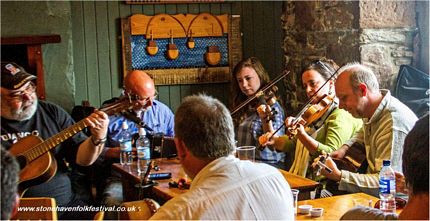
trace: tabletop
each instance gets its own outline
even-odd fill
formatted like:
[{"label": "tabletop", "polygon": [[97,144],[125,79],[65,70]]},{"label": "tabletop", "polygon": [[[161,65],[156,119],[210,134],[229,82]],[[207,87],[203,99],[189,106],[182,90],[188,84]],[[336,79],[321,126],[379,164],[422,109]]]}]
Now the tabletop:
[{"label": "tabletop", "polygon": [[296,220],[305,220],[309,219],[316,220],[339,220],[342,215],[350,209],[354,207],[359,205],[364,206],[369,206],[369,200],[372,207],[379,199],[373,196],[363,193],[356,193],[352,194],[349,194],[330,197],[311,200],[298,201],[298,206],[303,205],[312,205],[313,208],[324,208],[323,215],[320,217],[311,217],[311,214],[305,215],[301,214],[297,214]]},{"label": "tabletop", "polygon": [[[172,198],[187,191],[182,189],[174,188],[170,188],[168,183],[173,179],[175,181],[186,176],[177,158],[170,159],[166,159],[162,158],[164,159],[158,160],[158,164],[161,170],[155,172],[165,173],[166,172],[172,173],[172,179],[157,180],[158,185],[153,187],[153,191],[159,196],[167,200]],[[309,198],[307,193],[315,189],[319,184],[319,183],[309,179],[295,175],[283,170],[279,170],[285,178],[289,184],[291,188],[300,190],[300,192],[304,194],[302,198]],[[112,167],[115,171],[117,171],[123,176],[123,184],[127,184],[124,181],[126,179],[132,183],[136,184],[141,182],[141,178],[137,171],[136,161],[129,165],[122,165],[118,163],[113,164]],[[129,200],[127,196],[125,199]],[[154,160],[157,162],[157,159]],[[126,185],[130,186],[129,184]]]}]

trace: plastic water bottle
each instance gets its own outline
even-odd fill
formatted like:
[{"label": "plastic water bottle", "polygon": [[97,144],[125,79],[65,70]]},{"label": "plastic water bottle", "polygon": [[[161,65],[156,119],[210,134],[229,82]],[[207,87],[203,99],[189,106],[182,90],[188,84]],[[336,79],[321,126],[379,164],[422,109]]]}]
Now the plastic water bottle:
[{"label": "plastic water bottle", "polygon": [[123,121],[122,126],[122,130],[119,136],[118,140],[120,144],[120,164],[123,165],[130,165],[132,162],[132,141],[131,143],[132,138],[130,133],[128,129],[128,125],[126,121]]},{"label": "plastic water bottle", "polygon": [[149,163],[150,157],[150,142],[148,138],[146,136],[146,132],[144,128],[139,128],[139,137],[136,141],[137,157],[137,161],[138,173],[142,173],[146,172],[147,166],[148,161]]},{"label": "plastic water bottle", "polygon": [[396,190],[395,181],[395,175],[394,171],[391,167],[390,164],[390,160],[383,160],[383,166],[380,172],[379,179],[379,186],[380,206],[380,210],[386,213],[395,213],[396,211],[395,194]]}]

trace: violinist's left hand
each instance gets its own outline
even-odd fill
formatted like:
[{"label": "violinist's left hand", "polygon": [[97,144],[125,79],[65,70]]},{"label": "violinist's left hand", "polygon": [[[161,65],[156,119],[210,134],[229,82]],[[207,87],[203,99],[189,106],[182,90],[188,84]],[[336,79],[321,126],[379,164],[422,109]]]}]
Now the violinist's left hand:
[{"label": "violinist's left hand", "polygon": [[296,128],[297,132],[297,136],[307,135],[306,130],[305,132],[305,128],[302,124],[298,124]]},{"label": "violinist's left hand", "polygon": [[257,110],[258,116],[259,114],[260,119],[265,120],[266,120],[270,117],[271,113],[271,107],[269,105],[265,104],[262,104],[258,106]]},{"label": "violinist's left hand", "polygon": [[295,132],[292,134],[298,135],[302,135],[306,134],[305,128],[304,127],[300,121],[298,123],[294,124],[293,125],[293,121],[297,118],[291,117],[287,117],[285,120],[285,124],[287,129]]},{"label": "violinist's left hand", "polygon": [[[336,181],[340,181],[341,179],[341,172],[337,167],[335,163],[332,159],[331,157],[327,157],[325,164],[328,168],[332,169],[332,173],[328,173],[327,171],[323,169],[321,170],[321,174],[330,179]],[[312,165],[312,166],[314,169],[318,167],[317,164],[317,160],[318,162],[319,158],[315,158],[317,159]]]}]

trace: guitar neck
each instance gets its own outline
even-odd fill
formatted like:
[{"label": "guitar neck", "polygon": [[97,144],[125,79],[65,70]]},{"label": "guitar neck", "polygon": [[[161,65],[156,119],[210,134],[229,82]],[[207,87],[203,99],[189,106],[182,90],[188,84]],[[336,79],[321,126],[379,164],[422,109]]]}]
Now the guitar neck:
[{"label": "guitar neck", "polygon": [[[43,154],[48,152],[50,150],[66,140],[84,129],[88,126],[84,119],[78,122],[55,135],[40,143],[34,147],[21,154],[25,156],[27,162],[30,162],[39,157]],[[129,109],[133,106],[133,102],[135,101],[135,97],[122,97],[117,101],[111,104],[106,105],[106,106],[99,109],[104,112],[108,115],[111,115],[120,112],[124,110]]]},{"label": "guitar neck", "polygon": [[67,128],[61,132],[49,138],[43,142],[34,147],[35,148],[30,149],[26,152],[24,154],[28,161],[32,161],[43,154],[47,152],[58,145],[76,134],[81,131],[88,126],[85,122],[85,118],[77,123]]}]

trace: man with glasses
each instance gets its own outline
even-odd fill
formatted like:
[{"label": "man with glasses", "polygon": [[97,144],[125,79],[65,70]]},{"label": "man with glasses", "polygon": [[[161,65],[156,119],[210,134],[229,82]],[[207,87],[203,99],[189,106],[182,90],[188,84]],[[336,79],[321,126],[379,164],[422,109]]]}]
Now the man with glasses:
[{"label": "man with glasses", "polygon": [[[155,88],[154,82],[148,74],[140,70],[134,70],[127,74],[124,80],[124,87],[125,85],[124,93],[129,95],[136,96],[138,101],[139,105],[134,107],[133,110],[134,114],[153,131],[147,131],[147,134],[152,133],[162,133],[166,136],[173,137],[174,133],[173,131],[174,123],[174,115],[167,105],[155,99],[158,94]],[[117,116],[111,116],[108,133],[108,140],[105,146],[114,147],[119,147],[118,137],[121,131],[121,126],[123,121],[126,121],[129,126],[129,131],[132,133],[138,133],[138,126],[130,120],[121,115]],[[119,152],[114,156],[119,157]]]},{"label": "man with glasses", "polygon": [[[162,133],[165,136],[174,137],[174,117],[173,113],[168,106],[155,99],[158,93],[155,88],[154,82],[148,74],[140,70],[133,70],[127,74],[124,80],[124,94],[135,96],[138,101],[138,105],[133,108],[132,114],[139,118],[146,126],[147,134],[158,134]],[[112,174],[111,164],[119,161],[120,152],[118,138],[122,130],[122,124],[125,120],[129,126],[128,130],[133,134],[137,134],[139,126],[131,120],[121,115],[116,116],[110,116],[110,121],[106,146],[111,148],[105,148],[104,154],[102,153],[98,163],[99,168],[97,174],[101,175],[101,179],[97,180],[104,180],[99,185],[98,189],[102,191],[101,201],[102,204],[108,206],[119,206],[123,200],[122,197],[122,186],[119,174]],[[116,214],[104,213],[107,218],[117,219]]]},{"label": "man with glasses", "polygon": [[[54,104],[43,101],[39,101],[36,95],[36,88],[32,81],[37,77],[28,73],[20,66],[12,62],[1,62],[1,145],[10,150],[21,150],[23,152],[34,147],[26,140],[20,143],[20,140],[30,135],[34,135],[44,140],[48,139],[69,127],[75,123],[68,113],[60,107]],[[71,188],[71,183],[68,173],[68,167],[66,163],[87,166],[95,162],[95,161],[102,151],[106,138],[108,122],[108,116],[103,112],[97,110],[84,120],[89,127],[92,134],[89,138],[81,132],[66,140],[51,150],[56,160],[57,168],[53,177],[48,181],[41,184],[32,186],[24,193],[24,197],[50,197],[55,198],[57,205],[61,207],[73,207],[86,205],[85,203],[77,199]],[[91,212],[58,212],[59,219],[90,219],[95,215]],[[33,172],[38,172],[35,168]]]}]

